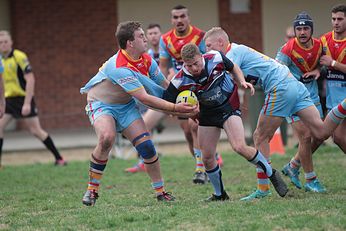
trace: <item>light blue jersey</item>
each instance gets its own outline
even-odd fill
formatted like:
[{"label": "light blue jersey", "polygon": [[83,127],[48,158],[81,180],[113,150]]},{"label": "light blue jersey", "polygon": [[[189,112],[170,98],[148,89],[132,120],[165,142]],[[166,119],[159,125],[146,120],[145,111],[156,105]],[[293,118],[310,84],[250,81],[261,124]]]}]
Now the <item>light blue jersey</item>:
[{"label": "light blue jersey", "polygon": [[[106,79],[110,81],[115,85],[119,85],[124,91],[130,93],[143,88],[150,94],[161,98],[165,89],[161,86],[165,80],[165,78],[159,69],[157,64],[148,54],[144,54],[137,60],[132,60],[124,50],[121,50],[105,62],[94,77],[83,87],[80,90],[81,93],[86,93],[93,87]],[[91,123],[93,125],[97,118],[103,115],[112,116],[116,122],[116,126],[117,132],[121,132],[136,120],[141,118],[135,99],[131,99],[128,103],[122,104],[108,104],[98,101],[89,102],[85,109]]]},{"label": "light blue jersey", "polygon": [[280,64],[273,59],[253,49],[244,45],[240,45],[232,43],[231,49],[226,53],[226,57],[227,57],[241,68],[247,81],[255,85],[261,86],[266,94],[275,86],[289,77],[289,69],[285,66]]},{"label": "light blue jersey", "polygon": [[233,43],[229,45],[226,55],[233,63],[237,64],[243,72],[246,80],[254,85],[259,85],[264,90],[265,96],[265,101],[261,111],[261,113],[269,116],[288,117],[303,109],[313,105],[313,103],[309,97],[309,93],[302,83],[296,80],[289,71],[288,67],[281,64],[267,56],[255,50],[244,45],[238,45]]},{"label": "light blue jersey", "polygon": [[[157,64],[150,56],[146,54],[141,62],[138,62],[138,64],[132,63],[127,61],[123,54],[119,51],[118,53],[113,56],[103,64],[96,75],[82,88],[80,90],[81,93],[85,93],[92,87],[106,79],[110,80],[113,84],[118,85],[123,88],[127,92],[133,92],[140,89],[144,87],[146,91],[150,94],[158,97],[162,96],[164,89],[161,85],[165,79],[165,78],[159,69]],[[137,65],[140,68],[136,68]]]}]

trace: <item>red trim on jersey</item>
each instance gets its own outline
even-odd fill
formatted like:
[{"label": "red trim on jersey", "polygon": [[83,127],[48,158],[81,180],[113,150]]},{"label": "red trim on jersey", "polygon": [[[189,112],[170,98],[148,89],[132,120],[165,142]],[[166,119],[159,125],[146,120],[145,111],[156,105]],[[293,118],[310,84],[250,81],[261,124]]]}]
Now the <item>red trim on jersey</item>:
[{"label": "red trim on jersey", "polygon": [[149,76],[149,70],[152,63],[152,59],[150,55],[146,53],[143,53],[138,60],[135,60],[131,58],[125,50],[121,49],[118,53],[118,55],[116,61],[116,66],[117,68],[121,67],[125,67],[137,72],[138,72],[146,76]]}]

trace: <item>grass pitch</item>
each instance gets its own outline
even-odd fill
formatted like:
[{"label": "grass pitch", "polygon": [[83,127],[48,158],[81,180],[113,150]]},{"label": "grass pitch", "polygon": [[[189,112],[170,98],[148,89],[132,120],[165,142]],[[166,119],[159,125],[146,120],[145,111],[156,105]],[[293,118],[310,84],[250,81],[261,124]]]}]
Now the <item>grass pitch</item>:
[{"label": "grass pitch", "polygon": [[[320,180],[329,191],[325,194],[307,193],[302,190],[298,190],[285,179],[289,185],[290,193],[284,198],[280,198],[273,189],[270,197],[252,202],[240,202],[240,198],[250,193],[256,186],[256,179],[255,168],[241,157],[231,152],[223,154],[225,165],[222,170],[225,188],[230,196],[232,201],[226,202],[206,203],[201,201],[212,193],[212,185],[192,185],[194,162],[188,155],[182,157],[164,156],[160,159],[167,191],[171,191],[177,197],[177,201],[172,203],[160,203],[155,200],[153,191],[150,186],[149,179],[145,173],[127,174],[122,170],[130,165],[129,161],[114,159],[109,161],[102,182],[99,199],[94,207],[87,207],[82,205],[81,201],[88,179],[88,162],[72,162],[64,168],[54,167],[50,164],[18,166],[10,166],[0,171],[0,230],[346,230],[346,157],[337,147],[322,147],[314,156],[315,170]],[[273,156],[272,161],[273,167],[281,170],[282,166],[292,157],[294,150],[290,150],[285,156]],[[304,184],[303,172],[300,177]]]}]

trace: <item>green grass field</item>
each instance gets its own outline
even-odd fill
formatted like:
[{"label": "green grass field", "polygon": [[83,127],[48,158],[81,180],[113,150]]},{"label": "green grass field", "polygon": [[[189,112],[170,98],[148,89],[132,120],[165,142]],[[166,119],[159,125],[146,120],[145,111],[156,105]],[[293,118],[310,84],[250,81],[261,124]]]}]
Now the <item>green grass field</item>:
[{"label": "green grass field", "polygon": [[[160,203],[156,201],[147,176],[142,173],[131,175],[124,173],[123,169],[129,165],[129,161],[114,159],[110,160],[103,179],[99,199],[94,207],[87,207],[82,205],[81,200],[88,178],[88,162],[73,162],[64,168],[54,167],[50,164],[44,165],[10,166],[0,171],[0,230],[346,230],[346,157],[337,147],[323,147],[314,155],[315,169],[322,183],[326,186],[328,193],[324,194],[307,193],[302,190],[295,189],[293,185],[289,185],[290,193],[284,198],[280,198],[273,190],[270,198],[253,202],[240,202],[239,199],[253,190],[256,186],[255,173],[255,168],[239,156],[233,153],[222,153],[226,165],[222,168],[225,187],[232,200],[228,202],[205,203],[201,201],[212,193],[212,185],[193,185],[191,180],[194,162],[189,156],[176,157],[172,156],[165,156],[161,158],[161,162],[167,190],[173,192],[177,199],[174,203]],[[274,167],[280,169],[292,157],[293,149],[284,156],[273,156],[272,161]],[[304,181],[302,173],[300,179]]]}]

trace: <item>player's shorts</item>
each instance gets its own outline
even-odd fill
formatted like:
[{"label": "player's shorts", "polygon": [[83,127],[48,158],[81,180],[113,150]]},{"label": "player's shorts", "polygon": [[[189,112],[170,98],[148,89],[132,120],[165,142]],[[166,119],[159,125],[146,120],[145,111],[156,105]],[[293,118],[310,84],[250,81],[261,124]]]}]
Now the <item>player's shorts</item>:
[{"label": "player's shorts", "polygon": [[[294,114],[290,117],[286,117],[286,120],[288,124],[291,124],[295,122],[300,121],[299,115],[298,117],[296,114]],[[323,115],[322,107],[320,102],[316,103],[315,104],[315,105],[319,112],[321,120],[324,116]]]},{"label": "player's shorts", "polygon": [[272,88],[270,92],[266,94],[264,104],[262,108],[261,113],[268,116],[289,117],[297,112],[306,108],[310,106],[315,105],[314,104],[310,97],[310,94],[304,85],[304,84],[292,78],[288,78],[276,86]]},{"label": "player's shorts", "polygon": [[24,96],[20,96],[18,97],[9,97],[5,98],[6,103],[5,114],[9,114],[15,118],[17,119],[34,117],[38,115],[38,110],[35,103],[34,98],[32,98],[31,105],[31,110],[29,114],[25,116],[22,115],[22,108],[24,104],[25,97]]},{"label": "player's shorts", "polygon": [[136,120],[141,118],[141,114],[140,114],[136,104],[135,100],[131,100],[128,104],[106,104],[100,101],[94,101],[86,105],[85,109],[91,123],[93,125],[98,118],[103,115],[108,115],[113,117],[116,123],[116,131],[121,132],[128,127]]},{"label": "player's shorts", "polygon": [[217,107],[211,108],[206,108],[202,106],[204,105],[200,105],[199,122],[199,126],[210,126],[214,127],[223,128],[223,125],[226,120],[231,116],[235,115],[236,116],[241,116],[241,112],[239,108],[240,107],[239,98],[237,90],[237,88],[235,88],[235,90],[227,101],[221,105]]}]

